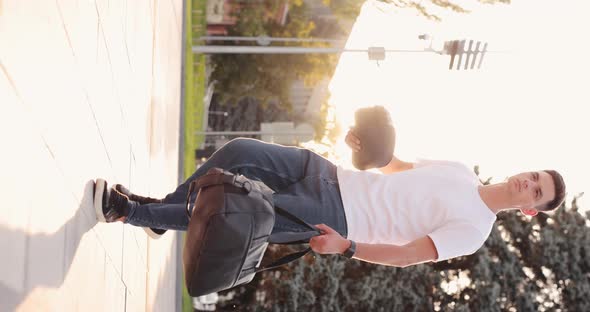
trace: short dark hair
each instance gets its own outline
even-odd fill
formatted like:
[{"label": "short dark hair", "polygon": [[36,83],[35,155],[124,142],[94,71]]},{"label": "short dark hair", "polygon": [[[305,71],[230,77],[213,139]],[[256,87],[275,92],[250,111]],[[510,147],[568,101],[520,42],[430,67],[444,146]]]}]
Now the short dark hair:
[{"label": "short dark hair", "polygon": [[542,170],[547,173],[552,177],[555,187],[555,195],[554,199],[545,204],[538,206],[536,210],[543,211],[550,211],[555,209],[561,206],[565,199],[565,189],[566,189],[564,180],[562,176],[557,171],[553,170]]}]

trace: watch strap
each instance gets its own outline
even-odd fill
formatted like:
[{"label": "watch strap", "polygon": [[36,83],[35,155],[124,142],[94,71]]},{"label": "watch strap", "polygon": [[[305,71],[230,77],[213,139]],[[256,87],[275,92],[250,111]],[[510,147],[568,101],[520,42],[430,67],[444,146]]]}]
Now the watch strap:
[{"label": "watch strap", "polygon": [[353,240],[349,240],[351,243],[350,247],[346,249],[344,253],[343,254],[344,257],[349,258],[349,259],[353,257],[356,251],[356,244]]}]

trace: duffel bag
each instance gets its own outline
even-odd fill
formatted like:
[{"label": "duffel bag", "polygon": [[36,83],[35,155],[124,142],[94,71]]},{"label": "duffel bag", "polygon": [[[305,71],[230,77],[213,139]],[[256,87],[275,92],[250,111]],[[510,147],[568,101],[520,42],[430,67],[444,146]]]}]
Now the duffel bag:
[{"label": "duffel bag", "polygon": [[[302,220],[283,209],[274,206],[272,197],[273,191],[262,182],[253,180],[241,175],[231,173],[218,168],[212,168],[204,175],[190,184],[186,202],[187,214],[190,219],[183,251],[183,262],[186,286],[189,294],[194,297],[232,288],[250,282],[258,272],[275,268],[295,260],[310,252],[310,248],[284,256],[268,266],[260,267],[261,261],[269,243],[280,243],[284,244],[308,241],[313,236],[320,235],[320,231],[314,226]],[[276,212],[310,230],[305,232],[284,232],[272,234]],[[191,200],[196,192],[196,199]]]}]

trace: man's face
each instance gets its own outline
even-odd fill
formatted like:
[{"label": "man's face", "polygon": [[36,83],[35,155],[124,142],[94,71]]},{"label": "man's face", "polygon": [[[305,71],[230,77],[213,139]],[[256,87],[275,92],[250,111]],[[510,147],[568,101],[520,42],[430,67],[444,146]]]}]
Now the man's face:
[{"label": "man's face", "polygon": [[512,206],[516,208],[520,208],[526,215],[536,215],[536,207],[547,203],[554,199],[555,195],[555,186],[552,177],[546,172],[540,171],[522,173],[509,177],[507,183]]}]

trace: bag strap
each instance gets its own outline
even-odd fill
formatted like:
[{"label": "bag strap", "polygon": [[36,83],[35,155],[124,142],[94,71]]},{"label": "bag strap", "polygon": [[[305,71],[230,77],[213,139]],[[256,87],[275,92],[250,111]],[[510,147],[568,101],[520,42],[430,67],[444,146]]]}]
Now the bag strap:
[{"label": "bag strap", "polygon": [[[292,243],[307,240],[313,237],[321,234],[319,229],[287,211],[281,207],[275,206],[275,209],[278,213],[292,221],[309,229],[311,231],[301,232],[284,232],[271,234],[268,241],[270,243]],[[280,267],[296,260],[308,254],[313,250],[309,247],[304,250],[286,255],[275,261],[267,266],[256,269],[256,273]]]},{"label": "bag strap", "polygon": [[255,273],[268,270],[277,268],[286,264],[294,261],[304,256],[310,252],[312,248],[310,248],[305,249],[305,250],[289,254],[264,267],[256,269]]},{"label": "bag strap", "polygon": [[[191,213],[190,206],[191,204],[190,199],[193,193],[205,187],[227,183],[228,184],[235,184],[235,176],[225,173],[220,169],[217,171],[209,172],[196,180],[192,181],[189,185],[189,189],[187,193],[186,202],[186,210],[188,218],[190,219],[192,215]],[[211,170],[215,168],[209,169]]]},{"label": "bag strap", "polygon": [[190,198],[193,192],[195,187],[194,188],[195,181],[192,181],[189,185],[189,189],[187,193],[186,204],[186,211],[188,219],[190,220],[192,215],[191,214],[190,207],[191,203],[190,202]]},{"label": "bag strap", "polygon": [[229,184],[234,184],[235,179],[234,175],[227,174],[223,172],[216,172],[210,173],[204,175],[191,183],[196,183],[196,188],[199,189],[213,185],[217,185],[226,183]]},{"label": "bag strap", "polygon": [[299,232],[283,232],[271,234],[268,240],[269,243],[277,243],[279,244],[284,243],[291,243],[310,239],[310,238],[321,234],[320,230],[314,226],[294,215],[289,212],[281,207],[275,206],[275,210],[281,215],[292,221],[309,229],[311,231]]}]

